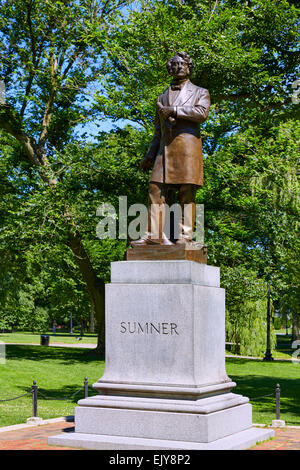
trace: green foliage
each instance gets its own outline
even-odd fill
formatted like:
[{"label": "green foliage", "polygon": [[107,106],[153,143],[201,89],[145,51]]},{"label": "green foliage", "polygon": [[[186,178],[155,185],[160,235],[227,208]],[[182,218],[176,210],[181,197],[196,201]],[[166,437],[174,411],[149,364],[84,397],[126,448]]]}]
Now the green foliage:
[{"label": "green foliage", "polygon": [[49,148],[61,149],[70,140],[75,124],[86,122],[91,114],[88,102],[91,98],[90,88],[101,72],[101,43],[106,34],[108,22],[113,20],[119,8],[127,4],[126,0],[113,0],[109,2],[89,0],[64,0],[58,1],[24,0],[16,2],[1,0],[0,41],[3,59],[0,64],[0,77],[6,83],[7,100],[19,113],[23,128],[31,137],[40,138],[44,130],[47,134],[42,137],[47,139]]},{"label": "green foliage", "polygon": [[[249,270],[242,266],[233,268],[231,267],[221,266],[221,284],[226,290],[226,340],[232,344],[231,348],[231,352],[243,355],[252,356],[261,356],[265,353],[266,347],[266,328],[267,306],[267,292],[266,285],[262,280],[257,278],[257,272]],[[271,348],[275,347],[276,343],[276,337],[273,328],[271,330]]]},{"label": "green foliage", "polygon": [[42,332],[48,329],[49,323],[49,318],[48,309],[44,307],[35,304],[36,297],[34,292],[29,288],[33,286],[27,286],[28,290],[16,289],[8,291],[4,302],[2,302],[1,310],[0,327],[2,329],[8,329],[15,328],[28,330],[34,332]]},{"label": "green foliage", "polygon": [[292,84],[298,77],[297,44],[299,37],[297,28],[299,17],[296,8],[288,1],[276,2],[261,0],[246,2],[173,1],[161,2],[144,0],[141,9],[135,9],[111,30],[106,43],[107,59],[105,63],[107,75],[103,81],[105,95],[99,92],[97,106],[100,112],[114,119],[125,118],[143,126],[149,142],[156,98],[169,84],[165,63],[176,50],[187,50],[196,64],[191,80],[198,85],[208,88],[213,99],[209,119],[201,126],[205,156],[204,167],[205,186],[197,193],[197,202],[205,206],[205,232],[209,263],[221,266],[222,281],[227,293],[228,331],[241,350],[261,354],[264,348],[266,309],[266,284],[270,284],[273,304],[285,315],[291,315],[298,311],[297,299],[299,295],[298,283],[299,273],[295,260],[300,256],[297,235],[299,227],[299,206],[298,159],[299,143],[298,108],[291,102]]},{"label": "green foliage", "polygon": [[[147,177],[137,169],[151,139],[156,97],[170,84],[165,63],[176,50],[187,50],[195,63],[192,82],[209,89],[212,99],[210,116],[202,127],[205,186],[197,193],[197,202],[205,205],[205,233],[210,264],[221,266],[222,282],[227,294],[228,332],[242,351],[261,352],[265,317],[266,284],[270,285],[273,305],[283,318],[295,318],[298,312],[299,244],[299,189],[297,163],[299,142],[298,109],[291,101],[292,84],[298,77],[298,12],[292,2],[265,0],[241,1],[143,0],[139,2],[87,0],[73,1],[34,1],[10,2],[1,0],[0,41],[4,56],[0,65],[0,78],[6,82],[7,106],[0,106],[0,249],[2,322],[15,321],[14,315],[24,318],[35,317],[41,325],[47,314],[50,320],[67,317],[71,308],[76,318],[87,321],[90,311],[90,287],[83,279],[69,242],[69,231],[76,235],[85,251],[90,271],[103,281],[108,281],[110,261],[124,258],[126,241],[96,239],[95,229],[98,222],[96,211],[101,202],[110,202],[117,208],[119,195],[127,195],[129,204],[147,201]],[[132,125],[106,133],[97,131],[101,120],[130,120]],[[85,144],[85,134],[78,138],[78,124],[84,125],[92,121],[94,125],[94,144]]]},{"label": "green foliage", "polygon": [[[299,257],[299,243],[297,236],[299,229],[299,185],[297,176],[299,131],[294,120],[290,120],[271,127],[259,135],[256,128],[251,126],[246,129],[227,138],[223,146],[205,161],[207,179],[204,187],[198,194],[199,201],[205,204],[206,239],[209,246],[209,261],[215,264],[221,263],[232,268],[230,275],[233,284],[235,277],[233,270],[241,271],[238,281],[240,289],[234,299],[240,305],[247,296],[247,287],[244,280],[248,278],[251,270],[255,277],[264,279],[271,287],[272,299],[276,309],[280,311],[282,318],[295,315],[298,311],[299,286],[298,288],[299,267],[295,259]],[[227,284],[227,305],[230,313],[234,306],[231,302],[232,286]],[[264,294],[257,295],[255,299],[265,298],[266,289]],[[255,288],[252,284],[251,290],[255,295]],[[228,276],[223,268],[224,277]],[[240,318],[237,312],[235,318]]]},{"label": "green foliage", "polygon": [[107,52],[107,59],[103,65],[107,75],[103,81],[106,94],[99,93],[98,105],[100,110],[114,119],[125,118],[142,124],[149,129],[149,123],[153,118],[156,96],[165,89],[169,82],[165,63],[176,50],[188,50],[195,63],[195,68],[192,79],[196,83],[209,89],[215,106],[212,110],[210,119],[204,127],[217,137],[240,125],[257,121],[257,115],[262,109],[279,105],[286,101],[286,105],[290,108],[291,82],[297,78],[297,11],[288,1],[274,2],[267,0],[257,0],[253,2],[223,2],[217,5],[213,15],[211,1],[194,2],[173,0],[164,2],[146,0],[141,2],[141,9],[137,8],[127,15],[110,30],[107,40],[103,44]]},{"label": "green foliage", "polygon": [[284,326],[282,319],[281,319],[277,317],[275,317],[273,323],[275,331],[276,330],[281,330]]},{"label": "green foliage", "polygon": [[[83,145],[75,141],[69,144],[59,156],[61,162],[56,171],[59,176],[57,185],[53,188],[43,185],[34,191],[27,190],[30,184],[30,176],[23,172],[19,178],[22,163],[17,166],[13,160],[13,147],[2,147],[3,154],[1,159],[2,177],[8,184],[2,187],[2,200],[0,204],[0,216],[2,220],[2,230],[0,230],[0,251],[2,255],[2,289],[0,289],[2,325],[6,324],[27,328],[35,325],[34,304],[48,310],[48,327],[53,320],[62,324],[72,311],[73,321],[88,325],[91,312],[90,302],[86,288],[71,251],[66,242],[68,228],[62,215],[67,209],[72,219],[72,223],[82,235],[84,244],[92,264],[98,275],[108,283],[110,279],[110,262],[124,259],[127,240],[99,240],[96,236],[96,228],[99,218],[96,214],[97,208],[102,202],[110,202],[118,209],[119,195],[127,195],[128,206],[137,200],[147,199],[147,177],[137,170],[139,160],[145,150],[145,144],[139,131],[129,127],[121,131],[99,134],[97,144]],[[21,309],[17,294],[18,290],[26,291],[30,287],[32,308]],[[37,328],[43,330],[43,325],[39,321]],[[13,179],[9,178],[12,173],[16,175]],[[63,174],[60,168],[65,168]]]},{"label": "green foliage", "polygon": [[[238,316],[239,314],[237,329],[235,329],[235,324],[230,321],[232,312],[227,311],[226,324],[226,334],[228,341],[234,343],[231,352],[240,354],[245,356],[258,357],[262,357],[266,351],[266,301],[262,300],[252,301],[244,301],[240,298]],[[271,350],[274,350],[276,345],[276,335],[273,327],[271,326],[270,342]]]}]

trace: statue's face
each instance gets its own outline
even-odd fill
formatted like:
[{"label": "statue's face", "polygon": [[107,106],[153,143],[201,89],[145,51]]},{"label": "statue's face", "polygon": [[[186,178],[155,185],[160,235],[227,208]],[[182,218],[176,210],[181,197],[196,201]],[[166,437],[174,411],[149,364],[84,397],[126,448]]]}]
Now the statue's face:
[{"label": "statue's face", "polygon": [[187,63],[184,59],[179,56],[175,56],[171,61],[170,68],[170,73],[173,77],[177,79],[181,79],[186,78],[189,74],[189,68]]}]

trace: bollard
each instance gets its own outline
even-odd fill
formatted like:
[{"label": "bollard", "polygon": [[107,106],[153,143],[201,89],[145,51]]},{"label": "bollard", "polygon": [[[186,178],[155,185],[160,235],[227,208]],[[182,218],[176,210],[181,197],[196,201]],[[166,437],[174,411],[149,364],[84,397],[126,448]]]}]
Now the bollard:
[{"label": "bollard", "polygon": [[28,418],[27,418],[26,422],[31,425],[37,425],[42,424],[43,420],[42,418],[38,418],[37,415],[37,403],[38,387],[35,380],[33,381],[32,390],[32,417]]},{"label": "bollard", "polygon": [[85,377],[84,382],[84,398],[88,398],[88,379],[89,378]]},{"label": "bollard", "polygon": [[280,386],[278,383],[276,386],[276,420],[280,420]]},{"label": "bollard", "polygon": [[32,389],[32,415],[33,417],[37,417],[37,390],[38,388],[36,384],[36,383],[35,379],[33,382]]},{"label": "bollard", "polygon": [[285,421],[280,419],[280,386],[278,383],[276,386],[276,419],[274,420],[272,420],[272,427],[284,427],[285,425]]}]

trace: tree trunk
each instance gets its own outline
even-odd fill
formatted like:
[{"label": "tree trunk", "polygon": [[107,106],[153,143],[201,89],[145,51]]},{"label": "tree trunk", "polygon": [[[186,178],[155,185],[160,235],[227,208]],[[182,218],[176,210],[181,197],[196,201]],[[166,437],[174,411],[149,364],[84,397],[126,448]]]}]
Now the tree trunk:
[{"label": "tree trunk", "polygon": [[73,252],[77,264],[86,284],[98,325],[98,341],[96,349],[97,353],[104,356],[105,352],[105,285],[104,281],[98,278],[94,269],[90,261],[87,253],[80,238],[78,237],[69,230],[69,245]]},{"label": "tree trunk", "polygon": [[[0,103],[0,129],[3,129],[19,141],[28,160],[31,166],[39,169],[41,177],[50,187],[55,188],[57,184],[57,180],[52,173],[51,168],[46,152],[48,133],[52,118],[53,107],[58,88],[58,83],[56,78],[57,64],[57,59],[52,57],[50,71],[51,85],[42,124],[42,131],[38,142],[24,131],[23,126],[23,115],[9,105]],[[98,335],[98,343],[96,348],[99,353],[104,354],[105,350],[104,327],[105,329],[105,286],[104,281],[98,278],[87,253],[79,236],[76,232],[72,232],[73,227],[69,216],[65,213],[65,219],[69,226],[69,239],[67,243],[72,250],[77,264],[85,282],[97,320],[99,330]],[[68,69],[68,67],[64,71],[64,79]],[[71,67],[73,62],[71,60],[69,67]],[[76,52],[74,59],[78,56]]]},{"label": "tree trunk", "polygon": [[[55,188],[57,184],[56,178],[52,176],[51,169],[46,153],[45,145],[47,140],[48,130],[51,120],[53,103],[56,93],[55,87],[53,86],[50,94],[43,121],[43,130],[40,137],[39,144],[25,133],[22,126],[22,117],[11,107],[5,104],[0,106],[0,128],[6,131],[20,142],[31,166],[39,168],[42,179],[49,184],[49,186]],[[98,278],[87,253],[79,236],[76,232],[72,232],[73,228],[68,214],[65,214],[65,219],[69,226],[69,239],[67,243],[72,250],[77,264],[85,282],[94,310],[98,325],[98,337],[97,352],[104,355],[105,349],[105,340],[104,336],[105,320],[105,285],[104,281]]]},{"label": "tree trunk", "polygon": [[95,321],[94,308],[92,304],[91,303],[90,319],[90,329],[89,327],[90,333],[94,333],[95,331]]},{"label": "tree trunk", "polygon": [[293,315],[292,326],[292,341],[294,341],[300,339],[299,335],[299,331],[298,316],[299,315],[295,314]]}]

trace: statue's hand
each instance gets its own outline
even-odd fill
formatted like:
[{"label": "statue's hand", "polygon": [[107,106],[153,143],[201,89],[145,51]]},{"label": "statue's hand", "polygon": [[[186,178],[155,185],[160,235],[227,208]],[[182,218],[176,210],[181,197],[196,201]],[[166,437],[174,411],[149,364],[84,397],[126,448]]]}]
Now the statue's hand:
[{"label": "statue's hand", "polygon": [[140,169],[143,171],[147,171],[151,168],[153,161],[152,157],[146,156],[142,161],[140,164]]},{"label": "statue's hand", "polygon": [[163,117],[166,121],[169,117],[175,117],[175,112],[174,107],[163,106],[159,106],[158,111],[159,109],[159,112]]}]

